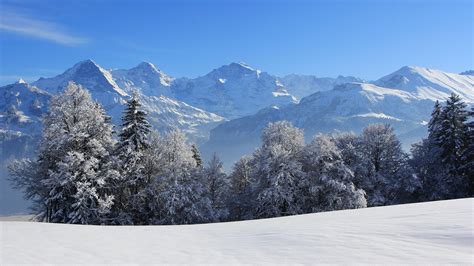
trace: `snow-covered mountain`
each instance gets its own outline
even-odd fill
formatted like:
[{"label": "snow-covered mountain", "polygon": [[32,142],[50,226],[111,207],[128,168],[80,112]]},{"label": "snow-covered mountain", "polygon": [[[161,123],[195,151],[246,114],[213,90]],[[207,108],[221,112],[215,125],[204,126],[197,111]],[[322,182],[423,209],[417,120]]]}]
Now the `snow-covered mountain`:
[{"label": "snow-covered mountain", "polygon": [[48,102],[51,96],[50,94],[21,80],[16,83],[0,87],[0,213],[15,213],[25,211],[28,205],[22,197],[20,192],[12,189],[7,179],[7,166],[11,158],[29,157],[37,150],[38,138],[42,130],[41,117],[46,112]]},{"label": "snow-covered mountain", "polygon": [[411,93],[416,97],[420,99],[440,100],[444,101],[451,93],[455,93],[459,95],[467,102],[474,102],[474,76],[468,72],[461,74],[449,73],[438,70],[420,67],[406,66],[374,82],[375,85],[390,88],[400,89]]},{"label": "snow-covered mountain", "polygon": [[143,108],[148,114],[151,123],[154,128],[161,131],[165,131],[171,128],[179,128],[188,133],[191,139],[200,141],[207,136],[210,126],[224,120],[222,117],[167,97],[172,78],[163,73],[150,63],[142,63],[132,69],[107,71],[92,60],[86,60],[78,63],[60,75],[50,78],[42,78],[32,84],[51,93],[56,93],[62,90],[70,80],[84,86],[90,91],[94,99],[102,104],[116,125],[120,125],[123,108],[126,101],[135,90],[139,93],[142,102]]},{"label": "snow-covered mountain", "polygon": [[158,96],[163,95],[168,96],[172,96],[171,89],[171,84],[174,79],[162,71],[155,67],[152,63],[147,62],[143,62],[135,67],[127,70],[123,69],[113,70],[111,72],[114,81],[125,91],[129,94],[136,90],[145,95],[152,96]]},{"label": "snow-covered mountain", "polygon": [[18,82],[6,86],[0,87],[0,123],[2,131],[17,131],[28,134],[31,133],[36,133],[40,126],[40,119],[47,109],[47,104],[51,96],[49,93],[34,86],[29,85],[24,80],[19,80]]},{"label": "snow-covered mountain", "polygon": [[350,76],[338,76],[337,78],[323,77],[319,77],[312,75],[305,75],[292,74],[284,76],[280,79],[282,84],[287,88],[290,93],[300,99],[304,97],[312,94],[319,91],[324,91],[333,89],[337,85],[353,82],[363,82],[362,79]]},{"label": "snow-covered mountain", "polygon": [[375,122],[389,123],[393,125],[405,148],[409,148],[410,144],[419,140],[426,135],[426,127],[435,100],[445,101],[452,92],[460,95],[467,104],[474,104],[474,77],[468,73],[462,75],[418,67],[404,67],[397,71],[371,83],[355,82],[335,85],[334,89],[315,93],[302,99],[299,104],[278,108],[266,108],[253,115],[229,121],[220,125],[211,131],[211,137],[204,147],[205,152],[216,151],[222,155],[225,162],[231,163],[243,154],[251,152],[259,143],[259,137],[262,129],[267,123],[282,120],[289,120],[296,126],[304,129],[307,138],[311,138],[315,134],[320,132],[341,131],[359,131],[368,124]]},{"label": "snow-covered mountain", "polygon": [[184,78],[175,80],[172,85],[173,95],[178,99],[192,105],[200,108],[220,115],[227,118],[231,119],[253,114],[260,109],[273,105],[283,106],[296,103],[297,99],[286,90],[277,77],[253,68],[243,63],[232,63],[216,69],[204,76],[193,79]]}]

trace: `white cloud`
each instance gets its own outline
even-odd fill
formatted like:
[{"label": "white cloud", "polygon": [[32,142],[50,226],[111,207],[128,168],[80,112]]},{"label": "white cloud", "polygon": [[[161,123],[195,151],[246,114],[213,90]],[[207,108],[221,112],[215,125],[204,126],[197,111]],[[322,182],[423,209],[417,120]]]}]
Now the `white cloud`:
[{"label": "white cloud", "polygon": [[66,45],[79,45],[88,42],[86,38],[75,36],[67,32],[64,28],[57,24],[32,18],[19,13],[11,12],[3,12],[0,21],[0,31],[4,31],[47,40]]}]

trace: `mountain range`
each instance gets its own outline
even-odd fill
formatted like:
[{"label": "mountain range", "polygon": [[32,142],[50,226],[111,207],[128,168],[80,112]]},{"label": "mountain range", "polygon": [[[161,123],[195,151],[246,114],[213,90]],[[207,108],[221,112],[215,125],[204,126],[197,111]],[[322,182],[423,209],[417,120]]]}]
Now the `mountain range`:
[{"label": "mountain range", "polygon": [[[459,94],[465,102],[472,105],[474,101],[474,74],[471,70],[458,74],[419,67],[404,67],[375,81],[367,81],[353,76],[340,76],[333,78],[294,74],[279,77],[254,68],[244,63],[232,63],[213,70],[206,75],[194,78],[174,78],[147,61],[129,69],[105,69],[90,59],[74,65],[63,73],[49,78],[42,78],[29,84],[21,80],[16,83],[0,87],[0,149],[2,153],[0,169],[2,188],[8,187],[4,180],[6,175],[5,166],[9,159],[33,154],[41,132],[41,117],[46,113],[49,99],[64,88],[71,81],[84,86],[90,91],[94,99],[103,105],[115,125],[119,126],[124,104],[133,93],[137,93],[153,127],[161,132],[178,127],[187,134],[191,141],[199,144],[205,158],[216,151],[228,166],[242,155],[252,151],[259,143],[261,130],[269,122],[280,120],[289,120],[296,126],[303,128],[308,139],[319,132],[346,131],[358,132],[369,123],[380,122],[392,124],[406,148],[426,134],[426,126],[435,100],[445,101],[451,92]],[[0,201],[6,201],[0,194]]]}]

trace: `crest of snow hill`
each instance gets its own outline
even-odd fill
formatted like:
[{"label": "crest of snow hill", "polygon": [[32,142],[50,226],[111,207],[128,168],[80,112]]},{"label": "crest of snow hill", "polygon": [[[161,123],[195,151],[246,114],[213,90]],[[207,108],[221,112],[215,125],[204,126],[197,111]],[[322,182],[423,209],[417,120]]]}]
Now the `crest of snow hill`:
[{"label": "crest of snow hill", "polygon": [[372,82],[367,82],[354,77],[321,78],[314,76],[293,74],[280,78],[253,68],[243,63],[232,63],[213,70],[208,74],[195,78],[173,78],[150,63],[144,62],[131,69],[106,70],[90,59],[76,64],[58,76],[39,79],[31,84],[21,81],[0,88],[0,117],[2,148],[11,147],[15,141],[27,136],[32,139],[41,133],[40,119],[47,111],[47,103],[52,95],[63,90],[70,80],[88,89],[94,99],[100,103],[111,117],[114,124],[118,125],[127,99],[137,91],[152,126],[159,131],[166,131],[173,128],[178,128],[184,131],[192,141],[201,144],[204,153],[218,152],[226,162],[234,161],[243,154],[251,151],[258,145],[261,131],[267,123],[286,119],[304,130],[308,139],[316,133],[337,130],[358,132],[369,123],[380,122],[392,124],[406,147],[426,134],[426,125],[435,100],[444,101],[453,91],[469,104],[474,103],[474,77],[471,70],[458,74],[418,67],[404,67],[393,73]]}]

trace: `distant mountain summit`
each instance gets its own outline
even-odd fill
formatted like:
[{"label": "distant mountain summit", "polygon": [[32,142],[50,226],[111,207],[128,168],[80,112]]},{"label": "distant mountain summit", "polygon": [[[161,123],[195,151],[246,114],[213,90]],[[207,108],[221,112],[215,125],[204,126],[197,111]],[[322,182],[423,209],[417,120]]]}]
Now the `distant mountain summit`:
[{"label": "distant mountain summit", "polygon": [[474,76],[443,72],[443,71],[420,67],[406,66],[374,82],[378,86],[390,88],[400,89],[411,93],[415,96],[420,99],[441,100],[445,100],[451,93],[455,93],[461,96],[466,102],[474,102]]},{"label": "distant mountain summit", "polygon": [[173,93],[176,98],[195,106],[213,112],[230,119],[252,114],[263,108],[273,105],[283,106],[296,103],[297,99],[286,90],[277,77],[253,68],[243,63],[232,63],[213,70],[204,76],[193,79],[178,79],[173,83],[172,88]]},{"label": "distant mountain summit", "polygon": [[129,94],[134,90],[140,91],[143,95],[158,96],[163,95],[168,96],[172,96],[171,88],[171,84],[174,79],[173,78],[157,68],[151,63],[147,62],[143,62],[135,67],[127,70],[113,70],[111,71],[114,81]]},{"label": "distant mountain summit", "polygon": [[134,91],[138,92],[142,101],[143,108],[148,114],[151,124],[158,130],[165,131],[174,128],[179,128],[188,133],[190,138],[200,142],[208,136],[209,126],[204,124],[213,124],[224,120],[224,118],[171,98],[170,85],[173,79],[150,63],[144,62],[135,67],[128,70],[119,70],[107,71],[92,60],[86,60],[78,63],[61,74],[51,78],[42,78],[32,84],[51,93],[56,93],[63,90],[66,85],[71,81],[83,86],[89,90],[93,98],[102,104],[116,125],[120,125],[123,108],[126,101]]}]

